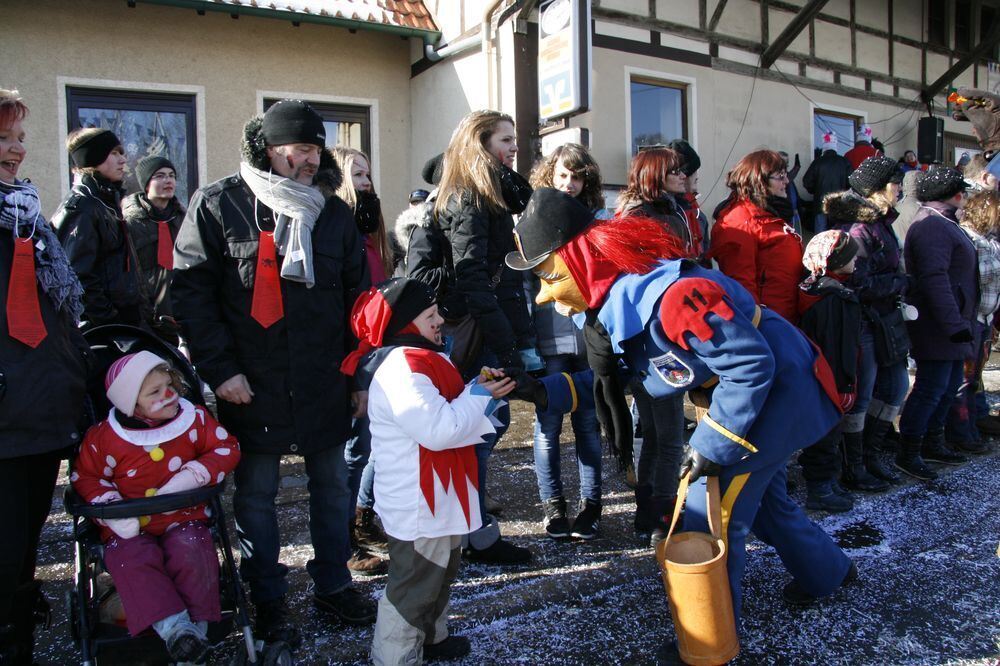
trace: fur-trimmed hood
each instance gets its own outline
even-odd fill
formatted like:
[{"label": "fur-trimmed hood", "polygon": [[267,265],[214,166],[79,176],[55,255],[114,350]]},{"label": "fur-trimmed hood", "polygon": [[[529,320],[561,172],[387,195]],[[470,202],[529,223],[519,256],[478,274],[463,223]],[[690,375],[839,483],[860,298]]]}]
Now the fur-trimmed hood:
[{"label": "fur-trimmed hood", "polygon": [[[267,155],[262,129],[263,115],[256,115],[245,124],[241,144],[241,159],[259,170],[266,171],[271,168],[270,161]],[[335,195],[343,180],[342,172],[330,152],[324,148],[321,153],[319,169],[316,178],[316,183],[325,198],[329,198]]]},{"label": "fur-trimmed hood", "polygon": [[870,224],[880,220],[884,215],[875,204],[851,190],[832,193],[823,198],[823,212],[832,219],[842,224],[850,224],[858,222]]},{"label": "fur-trimmed hood", "polygon": [[432,212],[437,194],[435,189],[422,204],[404,209],[397,218],[393,231],[395,238],[404,255],[407,251],[413,230],[419,227],[430,229],[437,226]]}]

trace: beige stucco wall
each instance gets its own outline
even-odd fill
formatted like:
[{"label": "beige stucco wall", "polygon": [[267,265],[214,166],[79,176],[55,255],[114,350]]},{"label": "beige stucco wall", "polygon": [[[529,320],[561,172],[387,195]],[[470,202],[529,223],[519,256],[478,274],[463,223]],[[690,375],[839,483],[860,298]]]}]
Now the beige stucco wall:
[{"label": "beige stucco wall", "polygon": [[[572,119],[571,126],[590,128],[593,153],[600,164],[605,182],[619,185],[624,183],[630,158],[628,151],[629,113],[627,94],[627,68],[640,69],[645,77],[658,72],[665,79],[689,84],[689,135],[702,159],[700,186],[704,206],[710,209],[726,195],[723,175],[713,190],[713,183],[745,154],[762,146],[800,154],[803,167],[798,180],[801,192],[801,176],[811,161],[813,148],[813,104],[788,84],[758,79],[746,123],[738,142],[737,137],[752,85],[751,78],[693,65],[599,48],[594,50],[594,103],[592,112]],[[864,115],[869,122],[885,120],[874,125],[875,136],[896,138],[887,148],[889,156],[897,158],[907,149],[916,149],[916,121],[923,114],[921,108],[900,113],[901,107],[862,100],[849,94],[838,95],[803,88],[803,93],[821,107]],[[969,125],[948,119],[945,131],[970,134]]]},{"label": "beige stucco wall", "polygon": [[372,131],[373,160],[387,217],[403,208],[409,185],[410,125],[409,44],[398,36],[364,30],[353,33],[337,27],[303,23],[297,28],[287,21],[243,16],[236,21],[224,13],[209,12],[199,17],[195,11],[139,3],[133,10],[120,0],[4,0],[4,64],[0,85],[19,88],[31,109],[29,124],[29,155],[21,172],[38,184],[45,213],[55,210],[65,189],[59,172],[66,159],[63,143],[67,129],[60,121],[59,77],[120,82],[166,90],[178,85],[183,93],[202,88],[198,127],[204,138],[204,149],[199,152],[205,184],[236,171],[242,124],[258,110],[258,91],[296,92],[301,98],[374,100]]}]

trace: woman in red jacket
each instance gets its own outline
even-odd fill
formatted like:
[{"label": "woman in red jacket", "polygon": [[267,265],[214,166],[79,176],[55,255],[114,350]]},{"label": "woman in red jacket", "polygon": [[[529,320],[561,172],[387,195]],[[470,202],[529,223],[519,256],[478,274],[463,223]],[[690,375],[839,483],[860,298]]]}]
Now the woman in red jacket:
[{"label": "woman in red jacket", "polygon": [[719,205],[714,215],[716,223],[712,230],[710,256],[717,261],[722,272],[736,280],[749,291],[759,303],[768,307],[793,323],[797,322],[798,285],[802,274],[802,244],[791,223],[793,210],[786,196],[788,180],[785,162],[778,153],[770,150],[759,150],[744,156],[728,175],[727,184],[731,190],[729,197]]}]

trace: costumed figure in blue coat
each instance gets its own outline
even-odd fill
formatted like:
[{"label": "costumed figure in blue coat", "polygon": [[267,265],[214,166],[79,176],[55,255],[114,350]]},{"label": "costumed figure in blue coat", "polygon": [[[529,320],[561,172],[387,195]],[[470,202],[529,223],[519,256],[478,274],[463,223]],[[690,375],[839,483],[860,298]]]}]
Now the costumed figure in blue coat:
[{"label": "costumed figure in blue coat", "polygon": [[[840,420],[839,400],[831,369],[805,336],[782,317],[755,304],[753,296],[734,280],[683,258],[683,248],[655,222],[641,217],[595,223],[585,207],[559,191],[541,188],[535,191],[515,230],[518,249],[505,259],[510,268],[533,271],[543,281],[537,302],[554,301],[558,310],[584,315],[586,340],[594,362],[593,391],[601,420],[613,445],[623,446],[629,435],[625,398],[610,357],[620,357],[653,397],[698,389],[710,403],[708,413],[697,425],[680,470],[691,482],[683,529],[707,532],[705,477],[718,475],[722,497],[722,533],[729,550],[727,565],[738,627],[739,623],[746,538],[750,532],[774,548],[793,577],[783,591],[788,603],[806,604],[829,595],[858,575],[852,561],[786,494],[786,463],[792,453],[824,437]],[[546,381],[547,409],[563,409],[579,400],[584,381],[567,375]]]}]

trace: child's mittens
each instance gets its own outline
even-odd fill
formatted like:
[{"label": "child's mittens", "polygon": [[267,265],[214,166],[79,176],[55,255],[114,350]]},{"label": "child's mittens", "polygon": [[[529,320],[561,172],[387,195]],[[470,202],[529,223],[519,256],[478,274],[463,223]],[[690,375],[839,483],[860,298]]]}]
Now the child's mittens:
[{"label": "child's mittens", "polygon": [[180,468],[178,472],[163,484],[157,491],[157,495],[161,495],[182,492],[195,489],[204,486],[210,478],[210,476],[204,466],[194,461],[190,461]]},{"label": "child's mittens", "polygon": [[[97,519],[98,523],[104,525],[110,529],[118,536],[123,539],[133,538],[139,534],[140,526],[138,518],[132,517],[133,518],[111,519]],[[90,504],[103,504],[111,502],[119,501],[123,499],[118,491],[113,490],[105,493],[93,499]]]}]

